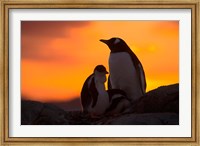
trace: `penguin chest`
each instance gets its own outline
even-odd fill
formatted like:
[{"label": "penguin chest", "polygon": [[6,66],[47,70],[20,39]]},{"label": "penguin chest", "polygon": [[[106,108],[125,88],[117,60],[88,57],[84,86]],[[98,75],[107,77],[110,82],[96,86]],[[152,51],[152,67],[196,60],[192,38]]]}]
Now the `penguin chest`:
[{"label": "penguin chest", "polygon": [[99,106],[103,108],[105,108],[109,103],[109,99],[108,94],[105,89],[104,83],[99,83],[101,84],[97,83],[96,82],[96,86],[98,93],[97,104],[97,108]]},{"label": "penguin chest", "polygon": [[121,89],[130,88],[130,86],[137,86],[137,76],[135,67],[129,54],[125,52],[121,52],[117,53],[112,53],[110,54],[109,63],[109,67],[111,83],[113,88],[117,89]]}]

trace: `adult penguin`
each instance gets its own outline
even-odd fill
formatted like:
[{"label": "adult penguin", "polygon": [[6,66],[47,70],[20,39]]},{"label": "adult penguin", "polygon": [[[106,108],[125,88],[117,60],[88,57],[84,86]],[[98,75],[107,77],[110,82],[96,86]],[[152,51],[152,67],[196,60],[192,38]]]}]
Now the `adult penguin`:
[{"label": "adult penguin", "polygon": [[111,52],[110,51],[109,64],[109,69],[110,75],[109,80],[109,88],[116,89],[120,89],[126,92],[128,98],[133,102],[137,100],[142,96],[145,94],[146,88],[146,83],[145,74],[141,63],[137,57],[125,42],[125,41],[120,38],[115,37],[108,40],[101,39],[100,41],[106,44],[109,48]]}]

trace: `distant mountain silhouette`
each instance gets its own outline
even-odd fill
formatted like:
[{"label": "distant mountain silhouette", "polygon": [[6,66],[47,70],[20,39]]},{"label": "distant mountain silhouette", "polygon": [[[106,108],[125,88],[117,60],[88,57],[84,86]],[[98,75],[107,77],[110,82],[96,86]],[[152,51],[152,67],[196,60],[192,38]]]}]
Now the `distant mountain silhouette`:
[{"label": "distant mountain silhouette", "polygon": [[[66,111],[80,111],[82,109],[81,102],[79,97],[74,97],[74,99],[70,100],[62,101],[46,102],[41,102],[44,103],[51,104],[56,106]],[[31,101],[29,100],[30,98],[24,95],[22,95],[21,99],[25,101],[28,100],[26,101]]]},{"label": "distant mountain silhouette", "polygon": [[81,102],[79,97],[73,99],[72,100],[59,102],[49,102],[47,103],[55,105],[60,108],[61,108],[66,111],[80,111],[81,109]]}]

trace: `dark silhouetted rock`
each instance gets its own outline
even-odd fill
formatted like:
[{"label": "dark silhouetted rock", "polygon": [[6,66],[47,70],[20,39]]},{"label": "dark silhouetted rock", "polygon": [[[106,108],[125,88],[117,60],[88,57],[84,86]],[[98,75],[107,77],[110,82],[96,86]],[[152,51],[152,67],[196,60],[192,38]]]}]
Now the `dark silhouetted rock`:
[{"label": "dark silhouetted rock", "polygon": [[53,105],[47,104],[42,103],[33,101],[27,101],[23,100],[21,103],[21,124],[24,125],[62,125],[69,124],[69,122],[66,117],[66,112],[63,110]]},{"label": "dark silhouetted rock", "polygon": [[145,113],[143,114],[128,114],[117,116],[118,117],[113,117],[105,119],[100,120],[95,124],[112,125],[178,125],[179,123],[179,115],[175,113]]},{"label": "dark silhouetted rock", "polygon": [[22,100],[21,105],[21,124],[24,125],[178,125],[179,123],[179,84],[173,84],[175,85],[163,86],[158,88],[147,93],[136,102],[133,105],[127,112],[116,115],[104,115],[100,117],[92,117],[88,114],[83,113],[80,111],[66,111],[62,109],[65,105],[67,106],[68,104],[62,104],[62,107],[60,109],[60,104],[58,104],[59,107],[51,104],[43,103],[32,101]]},{"label": "dark silhouetted rock", "polygon": [[137,101],[132,108],[131,112],[136,113],[161,113],[166,112],[179,113],[179,84],[173,84],[175,85],[163,86],[149,92]]}]

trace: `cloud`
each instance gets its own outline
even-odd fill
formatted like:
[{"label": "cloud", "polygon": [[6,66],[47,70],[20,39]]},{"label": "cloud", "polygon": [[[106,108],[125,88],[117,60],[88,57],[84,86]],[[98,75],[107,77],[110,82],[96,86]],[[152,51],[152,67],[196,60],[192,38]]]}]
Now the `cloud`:
[{"label": "cloud", "polygon": [[67,55],[59,52],[63,52],[65,48],[63,48],[71,45],[66,43],[69,42],[70,37],[70,33],[73,33],[72,29],[78,29],[89,25],[91,23],[88,21],[22,21],[21,24],[21,37],[22,35],[21,44],[22,48],[21,49],[22,59],[27,59],[35,61],[62,61],[67,59],[67,61],[72,60],[76,60],[69,56],[65,56]]},{"label": "cloud", "polygon": [[55,38],[62,37],[66,37],[68,34],[70,29],[73,28],[82,27],[87,25],[90,23],[87,21],[52,21],[22,21],[21,24],[21,30],[22,36],[35,37],[43,38],[44,37],[51,38],[51,37]]},{"label": "cloud", "polygon": [[[173,37],[174,39],[174,37],[176,38],[179,32],[178,29],[179,31],[179,21],[160,21],[156,23],[155,23],[153,27],[152,26],[152,31],[154,31],[156,35],[162,36],[166,36]],[[157,29],[160,28],[159,30]]]}]

